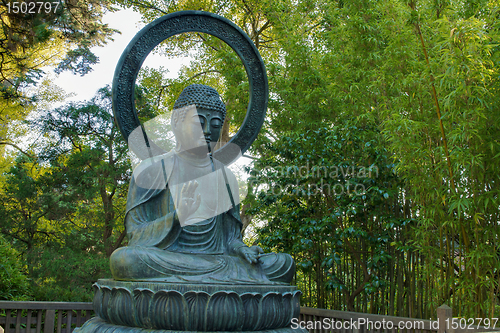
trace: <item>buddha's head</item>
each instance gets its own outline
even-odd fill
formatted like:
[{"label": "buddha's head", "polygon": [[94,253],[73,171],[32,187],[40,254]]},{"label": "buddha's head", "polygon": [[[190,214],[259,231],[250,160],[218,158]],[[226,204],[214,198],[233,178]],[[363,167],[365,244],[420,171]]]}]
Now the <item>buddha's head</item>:
[{"label": "buddha's head", "polygon": [[212,150],[219,138],[226,113],[225,106],[216,90],[208,86],[199,84],[192,84],[184,89],[175,103],[172,114],[171,121],[172,128],[176,139],[176,149],[190,152],[201,155],[208,153],[208,149]]}]

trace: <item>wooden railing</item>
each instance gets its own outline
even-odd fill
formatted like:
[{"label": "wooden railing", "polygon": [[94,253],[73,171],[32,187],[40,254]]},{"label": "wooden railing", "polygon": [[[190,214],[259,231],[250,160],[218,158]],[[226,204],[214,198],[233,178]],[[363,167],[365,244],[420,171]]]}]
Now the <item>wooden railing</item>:
[{"label": "wooden railing", "polygon": [[[299,318],[292,321],[292,328],[305,328],[311,333],[325,333],[329,332],[348,333],[463,333],[500,331],[500,329],[472,326],[463,327],[458,319],[453,319],[451,308],[444,305],[437,309],[437,320],[428,320],[361,313],[301,307]],[[18,302],[0,301],[0,333],[70,333],[93,316],[92,303],[58,302]],[[451,326],[453,320],[459,326],[455,329],[451,327],[446,328],[446,322]]]},{"label": "wooden railing", "polygon": [[0,327],[4,327],[5,333],[71,333],[75,328],[80,326],[94,315],[92,307],[92,303],[64,302],[18,302],[0,301]]}]

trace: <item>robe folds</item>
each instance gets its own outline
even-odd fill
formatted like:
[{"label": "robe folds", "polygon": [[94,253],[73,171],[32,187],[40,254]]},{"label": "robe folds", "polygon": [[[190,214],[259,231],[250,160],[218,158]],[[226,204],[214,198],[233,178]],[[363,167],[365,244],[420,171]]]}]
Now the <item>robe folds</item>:
[{"label": "robe folds", "polygon": [[239,212],[238,187],[234,174],[221,163],[214,160],[214,171],[209,175],[196,179],[199,184],[197,192],[202,194],[202,205],[187,221],[180,221],[176,213],[176,205],[180,197],[180,190],[183,184],[178,184],[175,173],[181,165],[177,152],[172,152],[142,161],[134,171],[129,188],[125,218],[125,225],[129,241],[128,246],[115,250],[110,259],[111,269],[114,279],[132,281],[151,281],[181,283],[261,284],[289,284],[296,268],[291,255],[271,253],[262,255],[257,264],[251,264],[236,254],[239,248],[246,245],[242,242],[241,231],[242,224]]}]

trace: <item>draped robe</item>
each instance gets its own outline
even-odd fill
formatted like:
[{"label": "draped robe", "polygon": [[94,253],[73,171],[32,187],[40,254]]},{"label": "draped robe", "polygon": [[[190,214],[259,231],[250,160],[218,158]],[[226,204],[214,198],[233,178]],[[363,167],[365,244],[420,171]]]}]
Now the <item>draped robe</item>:
[{"label": "draped robe", "polygon": [[294,274],[295,266],[293,260],[288,254],[269,253],[261,256],[258,264],[251,264],[237,254],[239,248],[245,246],[241,237],[241,220],[239,212],[238,195],[237,181],[233,174],[218,161],[213,160],[213,172],[195,178],[199,185],[195,194],[201,193],[202,199],[200,207],[185,221],[179,221],[176,209],[183,183],[180,179],[178,172],[187,168],[188,164],[174,151],[164,155],[146,160],[140,163],[134,171],[128,193],[125,224],[129,241],[128,246],[117,249],[110,258],[113,277],[118,280],[157,281],[184,283],[288,284]]}]

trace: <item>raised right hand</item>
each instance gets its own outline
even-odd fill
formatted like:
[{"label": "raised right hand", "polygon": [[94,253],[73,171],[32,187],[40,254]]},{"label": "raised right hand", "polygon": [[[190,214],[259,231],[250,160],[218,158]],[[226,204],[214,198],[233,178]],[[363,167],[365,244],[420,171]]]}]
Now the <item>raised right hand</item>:
[{"label": "raised right hand", "polygon": [[201,203],[201,197],[199,193],[194,199],[196,189],[199,185],[197,181],[190,181],[186,184],[184,184],[181,190],[181,196],[180,200],[179,207],[177,207],[177,213],[179,220],[181,224],[185,222],[188,217],[196,211],[199,207]]}]

